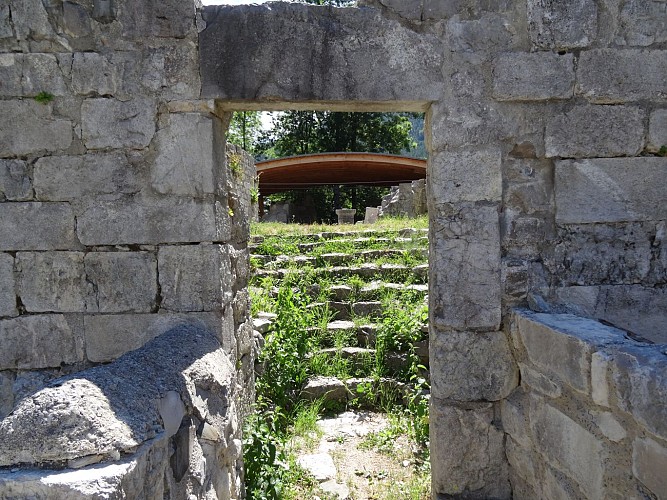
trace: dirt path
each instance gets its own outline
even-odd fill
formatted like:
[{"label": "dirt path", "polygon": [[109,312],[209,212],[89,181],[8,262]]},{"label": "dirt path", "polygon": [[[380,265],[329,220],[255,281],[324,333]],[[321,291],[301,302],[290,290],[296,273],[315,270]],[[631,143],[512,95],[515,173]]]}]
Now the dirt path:
[{"label": "dirt path", "polygon": [[302,442],[293,444],[298,450],[298,463],[315,477],[321,491],[313,495],[312,499],[352,499],[356,500],[375,499],[413,499],[417,500],[430,498],[429,478],[416,466],[412,443],[405,434],[390,431],[390,421],[386,415],[372,412],[346,412],[336,417],[320,419],[317,423],[323,434],[309,446]]}]

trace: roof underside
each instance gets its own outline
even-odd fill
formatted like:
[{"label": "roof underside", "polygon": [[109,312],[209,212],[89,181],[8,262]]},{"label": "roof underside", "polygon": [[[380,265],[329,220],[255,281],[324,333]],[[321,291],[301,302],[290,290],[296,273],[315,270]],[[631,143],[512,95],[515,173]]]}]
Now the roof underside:
[{"label": "roof underside", "polygon": [[261,196],[284,191],[327,185],[351,185],[390,186],[425,178],[426,174],[426,160],[390,155],[367,153],[324,153],[271,160],[257,163],[257,172],[259,176],[259,188]]}]

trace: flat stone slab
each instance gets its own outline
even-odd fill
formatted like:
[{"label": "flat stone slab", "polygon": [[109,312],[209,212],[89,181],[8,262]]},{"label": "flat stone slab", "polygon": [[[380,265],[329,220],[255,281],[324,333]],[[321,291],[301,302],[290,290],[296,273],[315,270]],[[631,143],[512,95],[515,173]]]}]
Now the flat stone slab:
[{"label": "flat stone slab", "polygon": [[305,455],[297,458],[298,465],[305,469],[319,482],[324,482],[336,477],[336,468],[332,457],[327,453],[319,453],[317,454]]}]

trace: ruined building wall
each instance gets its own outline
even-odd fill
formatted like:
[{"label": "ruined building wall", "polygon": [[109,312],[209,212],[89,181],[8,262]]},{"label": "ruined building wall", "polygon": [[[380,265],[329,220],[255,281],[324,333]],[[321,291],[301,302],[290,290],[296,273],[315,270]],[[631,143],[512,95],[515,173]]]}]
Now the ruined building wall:
[{"label": "ruined building wall", "polygon": [[[0,346],[0,418],[14,411],[0,426],[0,466],[41,463],[46,467],[78,467],[95,462],[114,463],[97,470],[114,489],[147,498],[176,498],[240,495],[240,418],[253,396],[253,343],[247,289],[249,220],[245,185],[236,185],[255,173],[230,174],[226,165],[223,117],[217,116],[213,102],[200,99],[198,33],[204,26],[193,1],[76,0],[72,1],[11,0],[0,2]],[[50,384],[58,376],[75,374],[93,385],[80,389],[88,406],[100,405],[100,421],[85,423],[85,407],[79,423],[73,416],[78,410],[66,383]],[[0,473],[0,497],[40,489],[40,475]],[[53,475],[53,498],[75,498],[87,489],[85,476]],[[55,429],[41,428],[46,422],[24,417],[46,411],[40,405],[65,408]],[[108,433],[115,441],[84,446],[82,436]],[[32,425],[38,441],[19,442]],[[152,341],[134,358],[119,357]],[[166,430],[169,413],[179,416]],[[114,433],[129,426],[130,436]],[[64,424],[80,425],[81,434]],[[171,344],[159,339],[168,331]],[[145,413],[133,415],[134,404]]]}]

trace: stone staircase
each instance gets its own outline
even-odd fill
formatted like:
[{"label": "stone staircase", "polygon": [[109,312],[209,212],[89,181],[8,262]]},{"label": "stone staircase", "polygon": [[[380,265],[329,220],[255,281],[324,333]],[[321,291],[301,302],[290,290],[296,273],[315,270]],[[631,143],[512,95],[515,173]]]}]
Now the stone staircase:
[{"label": "stone staircase", "polygon": [[[250,291],[253,307],[255,336],[260,344],[270,337],[276,315],[271,308],[287,277],[299,274],[308,276],[307,294],[310,302],[306,308],[316,320],[307,330],[320,340],[317,349],[307,355],[318,360],[313,366],[342,361],[349,367],[348,376],[330,376],[314,368],[302,390],[301,397],[310,400],[321,398],[341,408],[360,403],[359,394],[392,394],[400,400],[411,394],[415,374],[428,380],[428,329],[426,311],[428,288],[428,230],[408,228],[391,231],[374,231],[330,232],[278,237],[253,237],[250,247],[252,273]],[[360,404],[372,406],[372,401],[365,400]],[[401,333],[402,324],[410,331]]]}]

